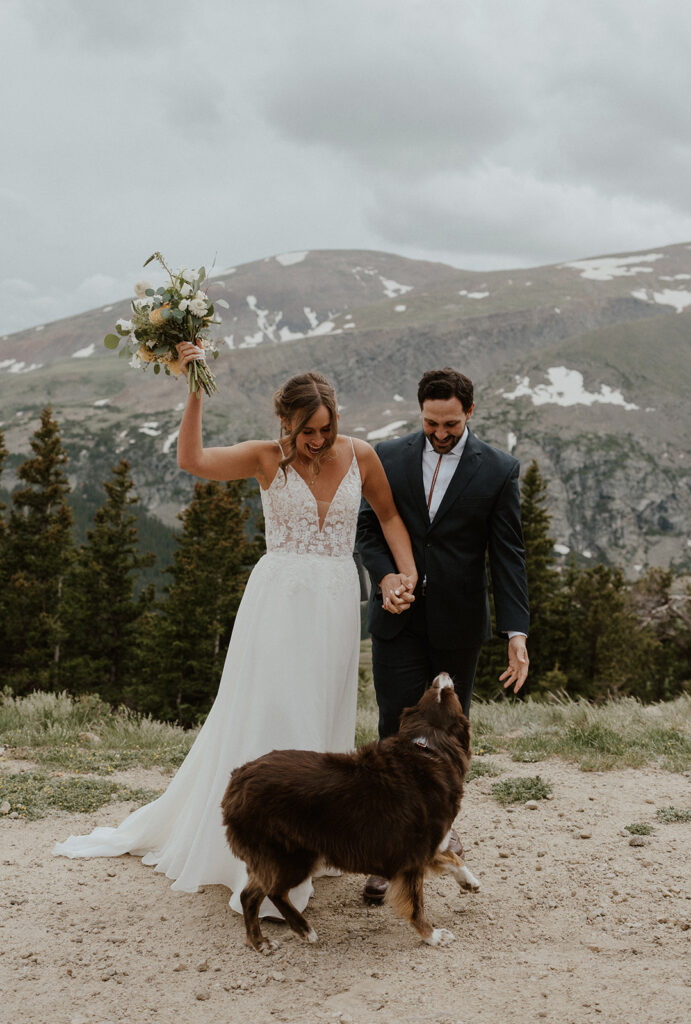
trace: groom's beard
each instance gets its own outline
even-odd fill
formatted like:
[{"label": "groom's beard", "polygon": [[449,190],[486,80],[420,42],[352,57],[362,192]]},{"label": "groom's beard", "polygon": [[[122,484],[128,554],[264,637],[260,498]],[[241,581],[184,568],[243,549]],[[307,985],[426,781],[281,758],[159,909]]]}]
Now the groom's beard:
[{"label": "groom's beard", "polygon": [[427,435],[434,450],[438,454],[446,454],[450,453],[459,441],[461,437],[452,437],[448,438],[443,442],[439,442],[434,435]]}]

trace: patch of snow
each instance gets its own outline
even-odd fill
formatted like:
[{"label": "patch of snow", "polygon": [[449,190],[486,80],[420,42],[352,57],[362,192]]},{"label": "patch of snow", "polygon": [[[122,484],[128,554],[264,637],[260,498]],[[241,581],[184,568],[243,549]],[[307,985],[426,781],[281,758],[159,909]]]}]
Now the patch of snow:
[{"label": "patch of snow", "polygon": [[635,572],[639,573],[642,569],[642,564],[634,564],[633,568]]},{"label": "patch of snow", "polygon": [[314,329],[309,332],[311,336],[317,336],[327,334],[331,332],[335,326],[334,322],[330,320],[325,320],[317,325]]},{"label": "patch of snow", "polygon": [[308,321],[311,329],[315,329],[318,324],[318,318],[315,312],[309,307],[303,307],[303,310]]},{"label": "patch of snow", "polygon": [[640,256],[604,257],[595,259],[574,261],[560,265],[560,269],[569,268],[581,271],[581,277],[591,280],[606,281],[611,280],[615,277],[630,276],[640,273],[651,273],[653,268],[639,265],[648,262],[653,262],[665,257],[663,253],[652,253]]},{"label": "patch of snow", "polygon": [[388,409],[382,410],[384,411],[380,414],[384,416],[391,415],[392,410],[387,408]]},{"label": "patch of snow", "polygon": [[73,358],[85,358],[89,357],[93,355],[95,351],[95,343],[91,343],[91,344],[79,350],[75,351],[72,355]]},{"label": "patch of snow", "polygon": [[244,335],[244,341],[238,346],[241,348],[253,347],[262,343],[264,336],[260,329],[255,335]]},{"label": "patch of snow", "polygon": [[[257,318],[257,326],[260,332],[269,340],[275,342],[280,340],[277,331],[277,325],[282,317],[282,311],[277,312],[270,314],[268,310],[258,308],[256,296],[252,295],[247,295],[246,300],[248,305],[255,314]],[[250,337],[256,336],[245,336],[245,342]],[[253,345],[259,342],[252,342]],[[273,320],[269,319],[273,316]]]},{"label": "patch of snow", "polygon": [[464,289],[459,291],[458,294],[469,298],[477,299],[481,299],[487,297],[490,293],[487,291],[482,291],[470,292]]},{"label": "patch of snow", "polygon": [[113,308],[112,304],[108,306],[102,308],[103,313],[104,312],[110,312]]},{"label": "patch of snow", "polygon": [[599,392],[586,392],[583,383],[583,376],[578,370],[570,370],[564,367],[552,367],[547,370],[546,375],[549,381],[548,385],[540,384],[531,389],[528,377],[521,378],[516,377],[517,386],[513,392],[503,392],[503,397],[510,400],[525,396],[530,397],[534,405],[555,404],[563,406],[584,405],[591,405],[595,403],[618,405],[628,410],[633,410],[639,407],[633,403],[627,402],[619,390],[615,390],[604,384],[600,386]]},{"label": "patch of snow", "polygon": [[37,332],[39,332],[45,329],[45,325],[40,325],[35,328],[36,333]]},{"label": "patch of snow", "polygon": [[560,314],[561,312],[560,308],[556,307],[554,307],[554,311],[555,313]]},{"label": "patch of snow", "polygon": [[531,286],[533,282],[531,281],[526,281],[525,284],[525,286]]},{"label": "patch of snow", "polygon": [[343,318],[346,320],[351,320],[352,318],[352,314],[348,314]]},{"label": "patch of snow", "polygon": [[402,402],[404,401],[404,397],[398,394],[394,394],[393,399],[394,401],[398,402]]},{"label": "patch of snow", "polygon": [[589,559],[593,557],[592,553],[589,549],[585,549],[581,552],[584,557]]},{"label": "patch of snow", "polygon": [[279,333],[280,340],[284,342],[304,338],[306,334],[299,332],[294,332],[286,326],[280,328]]},{"label": "patch of snow", "polygon": [[302,262],[310,252],[308,251],[303,251],[299,252],[294,252],[282,254],[275,257],[276,261],[283,266],[290,266]]},{"label": "patch of snow", "polygon": [[518,438],[516,434],[510,431],[509,430],[507,438],[508,448],[509,453],[512,453],[517,443]]},{"label": "patch of snow", "polygon": [[407,421],[394,421],[386,426],[367,433],[367,440],[376,440],[386,438],[404,426]]},{"label": "patch of snow", "polygon": [[412,290],[413,286],[408,286],[400,284],[393,280],[384,278],[383,276],[379,275],[379,279],[384,287],[384,292],[387,297],[392,298],[402,295]]},{"label": "patch of snow", "polygon": [[349,322],[351,323],[347,323],[344,325],[344,329],[356,328],[356,324],[353,322]]},{"label": "patch of snow", "polygon": [[179,428],[178,428],[169,434],[164,442],[162,450],[163,454],[168,454],[173,444],[177,439],[179,432]]},{"label": "patch of snow", "polygon": [[[161,431],[157,429],[158,425],[158,421],[151,421],[143,424],[137,431],[153,437],[161,435]],[[133,443],[132,439],[129,443]]]},{"label": "patch of snow", "polygon": [[361,432],[366,433],[366,428],[364,427],[356,427],[355,429],[354,427],[354,432]]},{"label": "patch of snow", "polygon": [[558,554],[562,555],[566,555],[570,553],[570,549],[568,546],[558,543],[553,544],[553,550]]},{"label": "patch of snow", "polygon": [[181,402],[176,405],[175,410],[176,411],[180,411],[184,409],[185,407],[185,402]]},{"label": "patch of snow", "polygon": [[675,275],[670,276],[666,276],[660,275],[659,280],[669,281],[678,280],[691,280],[691,274],[680,273]]},{"label": "patch of snow", "polygon": [[406,311],[406,305],[401,304],[394,306],[394,311],[398,312],[402,312]]},{"label": "patch of snow", "polygon": [[96,407],[102,407],[109,404],[110,403],[110,399],[106,398],[104,399],[100,399],[95,401],[93,404]]},{"label": "patch of snow", "polygon": [[644,287],[639,289],[633,290],[630,292],[631,296],[642,301],[649,301],[648,291]]},{"label": "patch of snow", "polygon": [[654,301],[659,304],[671,306],[676,309],[677,313],[681,313],[687,306],[691,305],[691,292],[683,290],[676,290],[666,289],[661,292],[653,292]]},{"label": "patch of snow", "polygon": [[[23,373],[30,372],[43,366],[43,364],[39,363],[28,364],[23,361],[12,359],[0,360],[0,371],[5,371],[9,373]],[[16,414],[21,416],[21,413]]]},{"label": "patch of snow", "polygon": [[223,340],[228,348],[233,351],[234,347],[234,336],[235,335],[231,334],[224,337]]}]

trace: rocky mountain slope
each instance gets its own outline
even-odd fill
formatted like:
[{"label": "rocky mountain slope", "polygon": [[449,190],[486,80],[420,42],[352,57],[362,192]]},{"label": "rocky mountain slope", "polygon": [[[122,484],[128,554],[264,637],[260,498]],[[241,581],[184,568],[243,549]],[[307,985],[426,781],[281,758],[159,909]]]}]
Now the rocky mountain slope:
[{"label": "rocky mountain slope", "polygon": [[[252,436],[276,436],[270,396],[285,376],[313,367],[333,378],[342,404],[340,430],[377,440],[413,429],[417,422],[416,383],[424,368],[449,364],[465,371],[476,382],[477,406],[472,425],[481,437],[516,454],[525,466],[535,456],[549,481],[554,535],[561,556],[572,551],[586,564],[602,559],[619,562],[632,577],[648,565],[672,565],[683,571],[691,570],[690,496],[691,246],[684,244],[524,270],[478,273],[373,251],[314,251],[280,255],[217,273],[210,290],[231,304],[219,329],[221,355],[214,366],[221,390],[205,408],[206,442],[221,444]],[[117,318],[129,314],[128,298],[107,307],[0,338],[0,419],[11,454],[2,485],[13,487],[12,470],[25,454],[41,407],[49,401],[63,428],[75,497],[91,506],[102,499],[100,485],[114,461],[126,453],[146,508],[168,526],[190,497],[192,481],[175,466],[175,438],[185,394],[184,383],[131,370],[103,347],[102,340]]]}]

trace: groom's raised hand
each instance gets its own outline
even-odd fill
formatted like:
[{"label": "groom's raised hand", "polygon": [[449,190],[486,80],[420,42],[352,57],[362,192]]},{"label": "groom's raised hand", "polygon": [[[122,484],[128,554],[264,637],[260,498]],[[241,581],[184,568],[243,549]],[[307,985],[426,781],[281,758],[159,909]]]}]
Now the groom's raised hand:
[{"label": "groom's raised hand", "polygon": [[380,586],[383,609],[393,614],[399,614],[408,609],[415,599],[413,593],[417,580],[409,575],[390,573],[380,581]]},{"label": "groom's raised hand", "polygon": [[518,692],[524,684],[527,677],[529,665],[525,636],[519,634],[512,636],[508,643],[508,652],[509,666],[499,678],[505,689],[514,684],[514,693]]}]

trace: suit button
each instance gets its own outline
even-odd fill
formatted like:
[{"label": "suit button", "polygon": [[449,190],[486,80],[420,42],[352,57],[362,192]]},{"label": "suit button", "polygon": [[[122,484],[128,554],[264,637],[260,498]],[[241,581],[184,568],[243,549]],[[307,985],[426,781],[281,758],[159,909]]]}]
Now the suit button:
[{"label": "suit button", "polygon": [[431,542],[426,542],[425,546],[426,548],[430,548],[432,546]]}]

